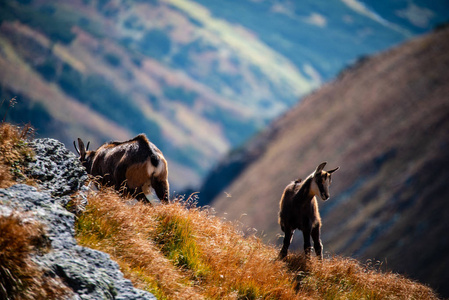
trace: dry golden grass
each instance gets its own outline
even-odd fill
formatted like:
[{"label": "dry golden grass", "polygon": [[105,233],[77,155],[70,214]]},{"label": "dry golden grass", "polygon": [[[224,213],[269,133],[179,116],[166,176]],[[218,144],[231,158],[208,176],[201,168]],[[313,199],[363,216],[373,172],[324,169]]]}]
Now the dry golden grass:
[{"label": "dry golden grass", "polygon": [[334,256],[326,259],[322,262],[314,259],[311,260],[306,258],[301,254],[296,254],[288,257],[286,261],[288,268],[293,271],[296,270],[299,292],[303,291],[315,299],[439,299],[433,290],[421,284],[408,279],[400,275],[390,272],[382,272],[380,263],[373,264],[369,262],[365,265],[363,265],[355,259]]},{"label": "dry golden grass", "polygon": [[105,188],[88,197],[88,204],[83,214],[78,217],[76,228],[78,242],[83,245],[109,253],[119,264],[126,277],[132,280],[136,286],[154,293],[158,299],[352,299],[438,299],[431,289],[393,273],[383,273],[377,269],[362,265],[355,260],[337,257],[327,258],[321,262],[314,258],[308,259],[301,255],[290,255],[285,262],[276,259],[279,249],[273,246],[263,244],[260,239],[254,236],[245,237],[234,224],[222,220],[204,209],[197,208],[188,201],[177,200],[170,204],[154,207],[141,203],[131,203],[129,199],[123,199],[113,190]]},{"label": "dry golden grass", "polygon": [[[42,224],[33,221],[25,215],[15,212],[8,216],[0,216],[0,299],[60,299],[68,292],[61,282],[45,275],[43,270],[31,260],[31,255],[48,251],[50,245]],[[33,152],[27,145],[26,140],[31,131],[31,126],[26,126],[22,128],[6,123],[0,123],[0,188],[6,188],[19,182],[32,183],[23,173],[24,163],[32,157]]]},{"label": "dry golden grass", "polygon": [[64,285],[59,281],[45,275],[43,270],[31,260],[31,255],[37,253],[42,253],[49,250],[49,242],[46,237],[45,231],[41,223],[31,221],[24,215],[17,213],[7,216],[0,216],[0,299],[61,299],[68,291]]},{"label": "dry golden grass", "polygon": [[20,127],[7,123],[0,123],[0,188],[5,188],[15,184],[19,181],[30,184],[32,181],[23,174],[24,162],[31,159],[33,155],[33,151],[28,146],[26,141],[29,137],[33,129],[28,125]]},{"label": "dry golden grass", "polygon": [[[206,211],[194,207],[187,209],[184,203],[177,201],[171,204],[154,207],[140,203],[130,205],[113,191],[108,189],[104,189],[98,193],[89,197],[89,204],[83,214],[78,219],[76,228],[78,241],[83,245],[107,252],[118,262],[126,276],[133,280],[135,285],[153,292],[158,298],[175,299],[198,299],[205,298],[222,299],[271,297],[276,298],[293,298],[296,294],[291,283],[291,278],[282,263],[275,260],[276,250],[262,244],[260,240],[255,238],[246,239],[229,223],[223,222]],[[273,273],[267,273],[267,269],[271,269]]]}]

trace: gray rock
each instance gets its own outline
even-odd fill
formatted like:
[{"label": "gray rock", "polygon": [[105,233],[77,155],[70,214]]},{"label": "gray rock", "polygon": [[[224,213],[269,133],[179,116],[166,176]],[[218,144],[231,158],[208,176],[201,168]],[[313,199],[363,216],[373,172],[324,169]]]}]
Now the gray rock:
[{"label": "gray rock", "polygon": [[111,260],[108,254],[77,245],[74,236],[74,226],[75,216],[62,207],[49,193],[39,192],[36,188],[26,185],[16,185],[7,189],[0,189],[0,213],[8,214],[15,210],[27,212],[34,218],[46,225],[52,249],[48,254],[36,256],[34,260],[47,269],[48,275],[60,277],[74,292],[72,299],[156,299],[152,294],[133,287],[130,281],[124,278],[117,264]]},{"label": "gray rock", "polygon": [[31,144],[36,154],[35,161],[29,164],[27,174],[39,180],[39,189],[23,184],[19,184],[7,189],[0,189],[0,215],[10,215],[15,210],[26,212],[30,217],[46,225],[49,240],[52,249],[49,253],[36,255],[33,260],[44,268],[48,276],[59,277],[73,292],[68,299],[140,299],[156,299],[151,293],[134,288],[131,282],[124,278],[117,263],[112,260],[108,254],[88,248],[77,245],[75,238],[75,215],[63,208],[71,198],[66,195],[72,194],[82,188],[87,176],[86,172],[75,155],[66,149],[62,143],[53,139],[36,139]]},{"label": "gray rock", "polygon": [[27,176],[37,179],[42,187],[48,190],[54,196],[62,196],[71,194],[80,189],[87,179],[87,174],[85,170],[74,153],[70,152],[62,143],[54,139],[45,138],[33,140],[30,144],[36,154],[35,161],[29,163],[26,172]]},{"label": "gray rock", "polygon": [[47,275],[54,277],[60,277],[64,283],[74,291],[71,299],[156,299],[151,293],[134,288],[129,280],[124,278],[117,263],[111,260],[108,254],[88,248],[77,245],[74,235],[74,228],[75,216],[62,207],[49,193],[39,191],[35,188],[27,185],[19,184],[7,189],[0,189],[0,214],[9,214],[14,210],[28,212],[30,216],[46,225],[52,249],[49,253],[35,256],[33,260],[47,269]]}]

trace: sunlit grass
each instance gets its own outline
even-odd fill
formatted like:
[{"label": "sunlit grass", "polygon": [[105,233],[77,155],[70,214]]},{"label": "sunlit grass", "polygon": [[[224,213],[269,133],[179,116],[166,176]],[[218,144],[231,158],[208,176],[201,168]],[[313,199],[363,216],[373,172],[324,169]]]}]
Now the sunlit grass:
[{"label": "sunlit grass", "polygon": [[298,287],[299,291],[305,291],[311,296],[316,299],[437,299],[437,297],[431,289],[419,283],[412,281],[392,272],[381,271],[381,265],[378,261],[374,264],[368,262],[364,265],[354,259],[337,256],[325,259],[322,263],[318,260],[308,260],[301,254],[295,254],[287,257],[287,265],[292,271],[296,270]]},{"label": "sunlit grass", "polygon": [[393,273],[383,272],[376,268],[361,264],[355,260],[341,257],[325,258],[322,262],[313,258],[309,259],[300,254],[291,254],[284,262],[276,259],[279,249],[273,246],[267,245],[254,235],[246,237],[233,223],[224,221],[207,210],[196,207],[190,201],[176,200],[172,203],[155,207],[121,198],[116,192],[109,189],[102,189],[101,191],[88,197],[88,204],[83,214],[79,216],[76,225],[77,238],[80,244],[109,253],[119,264],[126,277],[132,280],[135,286],[150,291],[162,299],[300,299],[304,298],[321,299],[431,299],[437,298],[431,289]]},{"label": "sunlit grass", "polygon": [[32,150],[28,145],[27,139],[29,138],[32,132],[31,126],[27,125],[23,127],[16,126],[9,123],[2,122],[0,125],[0,188],[8,187],[18,182],[22,182],[32,184],[32,180],[28,179],[24,174],[24,170],[26,162],[31,160],[34,154]]},{"label": "sunlit grass", "polygon": [[10,215],[0,215],[0,299],[61,299],[69,292],[59,279],[53,278],[44,274],[44,270],[33,261],[31,257],[37,253],[45,253],[50,251],[48,238],[46,238],[46,232],[42,224],[37,222],[31,222],[29,216],[21,213],[15,212]]},{"label": "sunlit grass", "polygon": [[[238,232],[232,224],[223,222],[208,212],[195,207],[188,209],[183,201],[179,201],[166,205],[153,207],[140,203],[130,205],[113,191],[105,189],[89,197],[89,203],[85,211],[78,219],[76,227],[78,241],[83,245],[108,252],[122,266],[126,266],[125,274],[139,286],[170,299],[179,299],[201,297],[218,299],[239,297],[254,298],[267,297],[271,295],[275,298],[282,298],[283,294],[294,297],[295,292],[291,283],[291,278],[286,271],[283,263],[275,260],[276,249],[263,245],[256,237],[245,239],[242,233]],[[278,270],[275,275],[267,273],[267,270]],[[148,282],[150,287],[144,287]]]}]

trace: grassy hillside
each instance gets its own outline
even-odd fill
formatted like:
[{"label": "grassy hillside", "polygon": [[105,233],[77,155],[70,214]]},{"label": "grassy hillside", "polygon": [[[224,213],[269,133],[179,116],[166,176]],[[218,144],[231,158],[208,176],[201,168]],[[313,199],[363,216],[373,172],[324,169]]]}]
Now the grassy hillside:
[{"label": "grassy hillside", "polygon": [[[320,204],[323,218],[323,243],[326,251],[368,259],[375,258],[387,262],[387,267],[408,274],[430,284],[448,296],[447,288],[449,257],[445,254],[449,248],[449,241],[444,239],[447,223],[449,189],[447,184],[449,164],[447,153],[449,138],[449,78],[447,70],[449,63],[449,29],[445,28],[414,40],[384,53],[363,60],[343,73],[335,80],[306,98],[296,107],[275,122],[268,131],[255,138],[244,151],[233,155],[224,165],[243,163],[249,157],[253,162],[245,167],[240,167],[240,175],[219,193],[211,205],[220,213],[226,212],[229,219],[236,219],[267,234],[265,239],[273,242],[280,241],[277,236],[281,232],[277,220],[278,202],[285,186],[297,177],[305,178],[322,161],[329,161],[329,168],[340,166],[341,170],[333,176],[330,201]],[[296,237],[297,245],[301,244],[300,233]],[[219,169],[215,177],[220,178]]]},{"label": "grassy hillside", "polygon": [[153,207],[140,203],[130,204],[129,200],[120,198],[112,191],[104,190],[88,198],[88,205],[83,213],[79,216],[76,229],[79,243],[108,253],[118,262],[126,277],[130,278],[136,286],[151,292],[161,299],[324,299],[358,299],[367,298],[386,299],[393,298],[412,299],[437,298],[429,289],[393,273],[381,271],[382,267],[376,263],[361,264],[354,260],[342,257],[328,257],[322,262],[315,259],[308,260],[301,255],[292,255],[284,262],[276,260],[279,248],[263,244],[262,240],[251,233],[245,237],[238,224],[222,220],[209,211],[192,206],[191,199],[176,201],[171,204]]},{"label": "grassy hillside", "polygon": [[[218,218],[211,211],[195,207],[194,202],[195,195],[186,200],[178,199],[169,204],[156,207],[122,198],[115,191],[105,188],[87,195],[88,203],[86,207],[80,195],[74,195],[69,207],[78,214],[75,230],[79,244],[107,252],[118,263],[122,271],[137,287],[150,291],[160,299],[358,299],[366,298],[385,299],[437,299],[437,295],[429,288],[391,272],[383,272],[380,264],[374,262],[363,265],[352,259],[340,257],[327,257],[322,261],[307,259],[301,255],[291,255],[284,261],[276,260],[279,248],[265,244],[254,234],[244,237],[241,226]],[[63,282],[42,274],[41,270],[31,260],[31,256],[51,250],[47,240],[42,237],[46,230],[39,223],[26,221],[27,216],[17,213],[10,217],[0,216],[0,226],[2,233],[0,240],[0,297],[7,299],[59,299],[69,292]],[[29,153],[23,131],[3,122],[0,126],[0,148],[2,156],[16,156],[16,152]],[[6,181],[12,171],[19,166],[23,166],[23,158],[18,165],[6,160],[0,160],[0,185],[4,187],[14,184],[14,180]]]}]

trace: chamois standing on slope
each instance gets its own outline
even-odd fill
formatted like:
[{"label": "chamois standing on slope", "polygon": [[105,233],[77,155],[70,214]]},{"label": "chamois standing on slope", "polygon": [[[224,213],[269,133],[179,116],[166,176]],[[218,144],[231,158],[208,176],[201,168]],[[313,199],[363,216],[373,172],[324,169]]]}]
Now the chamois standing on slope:
[{"label": "chamois standing on slope", "polygon": [[138,199],[144,200],[145,198],[153,204],[158,203],[151,196],[151,192],[150,188],[153,188],[158,198],[164,202],[168,202],[169,198],[169,188],[167,163],[161,151],[152,143],[147,138],[143,133],[132,139],[124,142],[112,142],[104,144],[95,151],[88,151],[89,142],[86,149],[82,140],[78,138],[79,151],[74,140],[75,149],[80,156],[80,160],[87,172],[93,176],[100,176],[102,184],[114,186],[116,190],[121,190],[124,186],[128,192],[134,193]]},{"label": "chamois standing on slope", "polygon": [[302,231],[304,239],[304,249],[306,254],[310,254],[312,250],[310,235],[312,237],[316,254],[321,260],[323,256],[322,250],[323,248],[320,238],[321,220],[318,208],[318,204],[316,198],[317,195],[324,201],[328,200],[330,196],[329,191],[329,187],[331,183],[331,174],[339,169],[339,167],[329,171],[323,171],[326,162],[322,162],[313,173],[306,178],[303,182],[299,179],[290,183],[285,189],[280,202],[279,223],[282,230],[285,234],[282,248],[278,257],[282,259],[287,256],[288,250],[293,237],[294,230],[298,229]]}]

